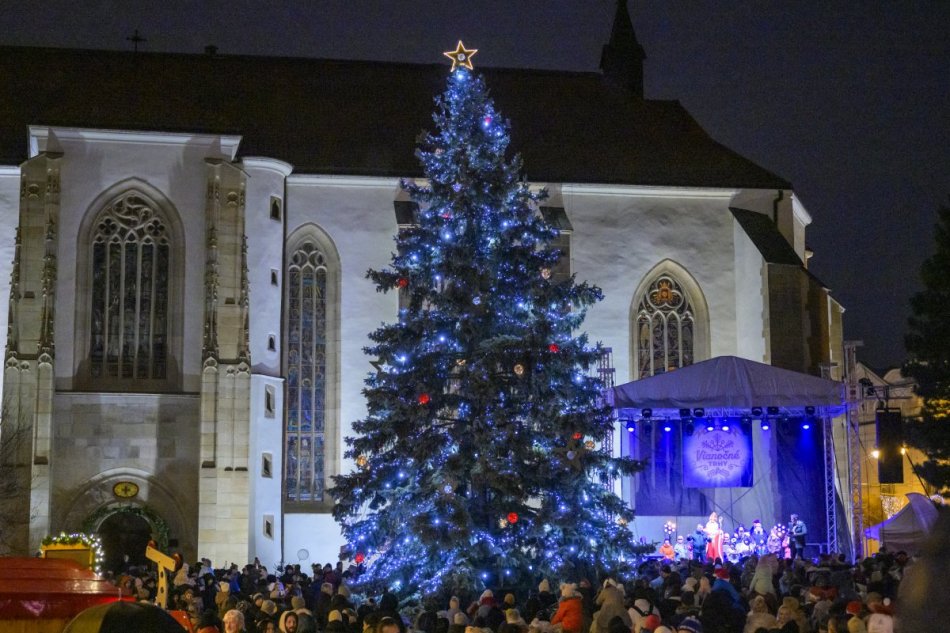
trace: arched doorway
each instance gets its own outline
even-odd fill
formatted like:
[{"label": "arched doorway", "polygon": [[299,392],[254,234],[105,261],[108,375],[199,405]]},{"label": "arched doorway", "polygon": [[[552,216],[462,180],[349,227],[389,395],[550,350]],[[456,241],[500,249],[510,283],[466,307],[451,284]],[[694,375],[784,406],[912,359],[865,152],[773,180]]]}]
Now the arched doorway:
[{"label": "arched doorway", "polygon": [[115,512],[106,518],[100,525],[97,532],[102,543],[104,555],[103,569],[119,573],[126,570],[128,566],[138,566],[146,564],[145,551],[148,543],[152,538],[152,530],[150,524],[142,516],[128,512]]}]

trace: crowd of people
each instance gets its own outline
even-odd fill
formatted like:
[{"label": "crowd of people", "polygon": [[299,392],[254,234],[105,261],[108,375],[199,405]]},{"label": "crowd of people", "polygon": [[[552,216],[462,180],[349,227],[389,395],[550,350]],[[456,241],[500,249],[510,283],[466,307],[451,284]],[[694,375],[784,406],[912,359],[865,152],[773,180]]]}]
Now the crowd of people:
[{"label": "crowd of people", "polygon": [[693,534],[674,536],[669,530],[658,552],[666,559],[677,562],[689,559],[701,562],[719,559],[734,563],[753,554],[760,556],[772,554],[779,558],[798,558],[804,560],[805,541],[808,528],[798,514],[792,514],[788,525],[775,524],[767,532],[759,518],[752,521],[750,528],[740,523],[731,534],[725,530],[717,513],[712,512],[706,524],[698,523]]},{"label": "crowd of people", "polygon": [[[752,553],[737,564],[719,560],[651,560],[642,564],[631,578],[573,579],[553,587],[546,578],[527,595],[503,588],[476,596],[454,596],[442,604],[434,596],[408,606],[389,593],[357,600],[349,589],[350,572],[341,565],[314,565],[308,575],[296,564],[272,574],[257,561],[242,568],[213,569],[207,560],[184,566],[174,575],[171,608],[188,612],[197,633],[308,633],[580,633],[755,633],[779,631],[783,633],[892,633],[893,601],[909,559],[903,552],[883,552],[850,566],[842,557],[824,556],[813,562]],[[142,567],[120,575],[115,581],[126,591],[143,600],[155,599],[155,576]]]}]

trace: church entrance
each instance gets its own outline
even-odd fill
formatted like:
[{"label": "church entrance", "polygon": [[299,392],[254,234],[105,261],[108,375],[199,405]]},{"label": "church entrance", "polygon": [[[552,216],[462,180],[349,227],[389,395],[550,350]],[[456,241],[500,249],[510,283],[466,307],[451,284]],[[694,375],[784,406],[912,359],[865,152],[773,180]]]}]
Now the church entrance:
[{"label": "church entrance", "polygon": [[118,511],[107,517],[101,524],[98,530],[98,534],[102,543],[104,556],[103,571],[124,572],[129,566],[144,566],[147,562],[145,552],[152,533],[151,526],[143,517],[133,513]]}]

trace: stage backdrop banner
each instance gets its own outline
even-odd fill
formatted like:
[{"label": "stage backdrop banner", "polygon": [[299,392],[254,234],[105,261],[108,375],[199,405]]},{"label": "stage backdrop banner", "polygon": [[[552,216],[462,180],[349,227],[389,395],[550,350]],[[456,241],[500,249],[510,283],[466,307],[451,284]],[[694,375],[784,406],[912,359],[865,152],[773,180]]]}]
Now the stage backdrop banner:
[{"label": "stage backdrop banner", "polygon": [[706,488],[723,487],[751,487],[753,483],[753,459],[751,429],[745,431],[738,422],[729,426],[729,431],[718,427],[711,431],[700,425],[691,436],[684,437],[683,479],[686,487]]}]

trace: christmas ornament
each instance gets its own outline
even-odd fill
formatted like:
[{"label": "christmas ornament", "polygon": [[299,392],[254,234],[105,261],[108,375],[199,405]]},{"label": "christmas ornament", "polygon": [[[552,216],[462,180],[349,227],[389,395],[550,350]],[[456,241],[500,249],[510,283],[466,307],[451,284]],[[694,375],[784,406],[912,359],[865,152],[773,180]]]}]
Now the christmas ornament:
[{"label": "christmas ornament", "polygon": [[549,352],[554,353],[558,353],[560,348],[559,347],[556,343],[551,343],[548,347]]},{"label": "christmas ornament", "polygon": [[400,288],[405,288],[407,287],[409,282],[407,278],[403,277],[399,278],[397,283]]},{"label": "christmas ornament", "polygon": [[507,519],[503,518],[500,518],[498,522],[499,527],[503,529],[507,527],[508,527],[509,523],[508,523]]},{"label": "christmas ornament", "polygon": [[587,440],[584,445],[586,449],[590,450],[594,450],[595,446],[595,442],[592,440]]},{"label": "christmas ornament", "polygon": [[354,557],[354,561],[355,561],[357,565],[359,565],[363,563],[365,559],[365,555],[361,552],[357,552],[355,556]]},{"label": "christmas ornament", "polygon": [[443,487],[443,492],[446,494],[451,494],[455,491],[454,490],[453,486],[450,484],[445,484]]},{"label": "christmas ornament", "polygon": [[574,451],[569,450],[566,454],[568,460],[573,460],[576,456],[576,452]]},{"label": "christmas ornament", "polygon": [[542,268],[540,271],[541,277],[546,280],[550,279],[551,275],[551,270],[548,268]]},{"label": "christmas ornament", "polygon": [[457,193],[461,191],[463,187],[461,183],[454,183],[452,186],[453,191]]},{"label": "christmas ornament", "polygon": [[510,524],[514,525],[513,524],[517,523],[519,518],[517,513],[513,512],[510,512],[507,516],[507,520]]},{"label": "christmas ornament", "polygon": [[431,399],[429,395],[425,393],[423,393],[418,396],[417,400],[420,405],[425,405],[429,403]]},{"label": "christmas ornament", "polygon": [[472,300],[473,305],[480,305],[481,303],[481,298],[479,295],[475,295]]},{"label": "christmas ornament", "polygon": [[524,366],[520,363],[514,365],[513,370],[515,374],[516,375],[520,377],[524,374],[525,370]]},{"label": "christmas ornament", "polygon": [[362,468],[366,468],[368,465],[368,458],[364,455],[359,455],[356,459],[356,463],[358,467]]},{"label": "christmas ornament", "polygon": [[460,367],[464,367],[468,361],[464,358],[460,358],[456,360],[456,365]]},{"label": "christmas ornament", "polygon": [[578,440],[582,439],[583,435],[581,432],[575,432],[572,437],[573,437],[574,440]]},{"label": "christmas ornament", "polygon": [[483,119],[483,127],[487,127],[491,124],[493,119],[490,115],[486,115]]},{"label": "christmas ornament", "polygon": [[478,49],[465,49],[464,45],[460,39],[454,51],[447,51],[442,54],[452,60],[452,66],[450,71],[455,71],[457,67],[461,66],[473,71],[473,66],[471,61],[471,57],[478,52]]},{"label": "christmas ornament", "polygon": [[626,518],[622,516],[619,516],[616,521],[618,525],[623,526],[627,526],[628,522]]}]

